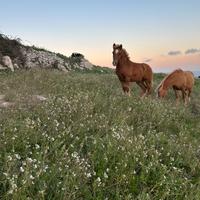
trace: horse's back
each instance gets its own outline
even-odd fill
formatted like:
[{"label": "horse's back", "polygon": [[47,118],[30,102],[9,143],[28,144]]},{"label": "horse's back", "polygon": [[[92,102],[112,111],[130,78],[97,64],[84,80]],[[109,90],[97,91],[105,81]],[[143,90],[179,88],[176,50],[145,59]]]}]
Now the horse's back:
[{"label": "horse's back", "polygon": [[190,71],[185,71],[184,74],[185,72],[186,80],[186,84],[189,89],[193,89],[192,88],[194,84],[194,74]]},{"label": "horse's back", "polygon": [[[186,86],[186,77],[183,70],[179,69],[177,69],[175,70],[169,74],[163,79],[162,83],[164,83],[168,85],[173,85],[171,86],[175,87],[179,89],[187,87]],[[166,82],[167,80],[167,84]]]},{"label": "horse's back", "polygon": [[184,85],[184,87],[188,89],[192,89],[192,88],[194,84],[194,76],[192,72],[188,71],[184,71],[180,69],[174,71],[175,76],[174,76],[176,79],[179,86]]}]

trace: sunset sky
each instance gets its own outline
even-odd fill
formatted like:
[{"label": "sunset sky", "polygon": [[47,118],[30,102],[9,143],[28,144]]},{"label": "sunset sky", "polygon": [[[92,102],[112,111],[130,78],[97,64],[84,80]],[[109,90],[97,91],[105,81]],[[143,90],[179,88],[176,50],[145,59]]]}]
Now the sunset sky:
[{"label": "sunset sky", "polygon": [[200,70],[200,0],[114,0],[31,0],[0,0],[1,4],[0,21],[0,32],[13,36],[20,37],[24,43],[45,48],[55,52],[59,52],[69,56],[73,52],[79,52],[85,55],[86,58],[95,64],[103,66],[112,66],[112,46],[113,42],[122,44],[130,55],[132,61],[139,62],[148,62],[155,71],[162,71],[166,72],[179,67],[185,69]]}]

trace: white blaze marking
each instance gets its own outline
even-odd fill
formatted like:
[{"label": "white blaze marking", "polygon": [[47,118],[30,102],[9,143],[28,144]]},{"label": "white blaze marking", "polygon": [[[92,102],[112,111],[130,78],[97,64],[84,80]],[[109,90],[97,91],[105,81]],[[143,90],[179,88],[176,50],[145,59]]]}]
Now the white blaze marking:
[{"label": "white blaze marking", "polygon": [[117,48],[115,51],[115,53],[116,55],[119,51]]}]

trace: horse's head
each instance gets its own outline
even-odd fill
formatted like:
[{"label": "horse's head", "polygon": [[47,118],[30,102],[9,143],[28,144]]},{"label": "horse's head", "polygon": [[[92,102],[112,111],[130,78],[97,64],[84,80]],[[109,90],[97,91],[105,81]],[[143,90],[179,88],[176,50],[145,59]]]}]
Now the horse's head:
[{"label": "horse's head", "polygon": [[160,98],[164,98],[167,94],[167,90],[162,87],[162,84],[157,90],[157,97]]},{"label": "horse's head", "polygon": [[122,44],[118,45],[120,44],[115,44],[114,42],[113,47],[113,53],[112,51],[113,55],[113,64],[115,67],[118,63],[122,53]]}]

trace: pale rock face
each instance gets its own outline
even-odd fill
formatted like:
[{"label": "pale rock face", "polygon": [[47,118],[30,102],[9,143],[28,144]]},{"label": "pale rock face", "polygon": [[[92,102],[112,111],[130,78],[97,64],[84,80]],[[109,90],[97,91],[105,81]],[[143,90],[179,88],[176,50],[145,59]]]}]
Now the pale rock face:
[{"label": "pale rock face", "polygon": [[81,69],[82,68],[92,69],[93,67],[93,66],[88,60],[84,59],[82,59],[80,65]]},{"label": "pale rock face", "polygon": [[64,72],[68,72],[69,71],[73,68],[82,69],[92,69],[93,67],[93,66],[89,61],[84,58],[82,58],[80,64],[76,63],[72,66],[71,66],[69,62],[60,57],[55,53],[46,51],[38,50],[36,50],[32,48],[26,48],[22,47],[21,50],[22,53],[26,59],[25,63],[25,67],[28,68],[34,68],[38,67],[45,68],[55,68],[60,70]]},{"label": "pale rock face", "polygon": [[21,49],[22,54],[26,57],[25,66],[27,68],[56,68],[65,72],[67,72],[68,71],[65,66],[64,59],[61,58],[54,53],[52,52],[42,51],[29,48],[30,49],[22,48]]},{"label": "pale rock face", "polygon": [[57,64],[57,68],[62,71],[66,73],[68,72],[68,71],[65,66],[61,65],[62,64]]},{"label": "pale rock face", "polygon": [[7,67],[8,68],[13,72],[14,72],[14,69],[12,61],[10,57],[8,56],[3,56],[2,59],[3,66]]},{"label": "pale rock face", "polygon": [[15,69],[19,69],[18,63],[17,65],[16,63],[13,65]]},{"label": "pale rock face", "polygon": [[67,63],[64,63],[65,66],[68,71],[72,70],[71,69],[71,66]]}]

